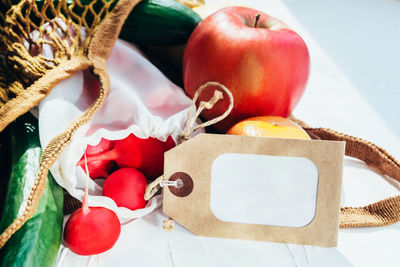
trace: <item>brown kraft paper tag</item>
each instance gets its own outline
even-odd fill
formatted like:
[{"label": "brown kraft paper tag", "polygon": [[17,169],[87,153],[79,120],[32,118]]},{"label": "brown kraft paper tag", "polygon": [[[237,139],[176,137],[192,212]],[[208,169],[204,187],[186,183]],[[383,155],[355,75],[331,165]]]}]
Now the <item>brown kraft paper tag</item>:
[{"label": "brown kraft paper tag", "polygon": [[[183,184],[180,188],[168,187],[163,190],[163,212],[194,234],[204,236],[255,240],[332,247],[337,245],[343,165],[345,142],[332,141],[289,139],[207,134],[201,134],[165,153],[164,180],[181,180]],[[310,202],[313,210],[313,214],[303,216],[301,207],[310,207]],[[252,199],[253,194],[257,196],[266,196],[269,201],[260,203]],[[234,185],[239,181],[243,184],[243,192],[251,193],[243,197],[241,188]],[[257,186],[256,175],[261,183],[268,182],[271,186]],[[249,210],[248,217],[246,207],[243,203],[256,203],[248,206]],[[221,189],[225,184],[228,191],[224,193]],[[223,179],[232,177],[232,184]],[[250,174],[239,177],[234,177],[246,172]],[[226,176],[222,168],[228,166]],[[274,223],[256,223],[261,220]],[[310,177],[306,177],[301,173],[309,173]],[[315,194],[303,194],[301,190]],[[230,206],[228,200],[237,206]],[[257,212],[251,212],[253,205]],[[289,178],[283,181],[280,176]],[[306,216],[310,219],[297,219]],[[270,167],[262,162],[271,163]],[[313,183],[315,188],[308,189]],[[237,195],[237,201],[231,197]],[[283,216],[283,220],[274,216]],[[255,187],[247,187],[249,183]],[[303,198],[307,201],[302,205]],[[271,167],[271,174],[267,171]]]}]

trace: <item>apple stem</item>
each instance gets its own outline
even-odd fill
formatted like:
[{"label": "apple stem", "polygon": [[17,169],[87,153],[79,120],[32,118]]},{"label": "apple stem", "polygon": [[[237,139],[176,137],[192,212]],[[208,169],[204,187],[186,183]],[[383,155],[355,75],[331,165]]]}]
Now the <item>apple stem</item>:
[{"label": "apple stem", "polygon": [[255,19],[254,28],[257,28],[257,25],[259,20],[261,16],[261,14],[259,13],[255,15]]}]

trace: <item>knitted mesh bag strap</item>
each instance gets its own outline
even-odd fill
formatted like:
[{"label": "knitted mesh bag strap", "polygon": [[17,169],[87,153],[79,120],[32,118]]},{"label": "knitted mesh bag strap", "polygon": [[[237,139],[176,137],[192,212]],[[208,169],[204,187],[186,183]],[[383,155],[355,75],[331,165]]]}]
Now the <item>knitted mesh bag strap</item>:
[{"label": "knitted mesh bag strap", "polygon": [[[117,38],[124,22],[132,9],[140,0],[88,0],[86,5],[82,4],[83,0],[70,0],[35,2],[35,0],[23,0],[18,4],[10,7],[6,15],[0,13],[0,37],[5,45],[5,56],[1,56],[4,64],[11,67],[5,76],[0,77],[0,91],[6,96],[0,99],[0,131],[4,129],[9,123],[35,106],[50,93],[51,89],[60,81],[69,77],[81,70],[91,69],[94,74],[98,76],[100,83],[100,92],[93,104],[78,118],[71,123],[65,131],[52,139],[43,151],[39,171],[30,192],[25,210],[0,236],[0,249],[7,241],[34,213],[45,188],[45,182],[49,169],[64,149],[71,141],[73,135],[79,127],[90,120],[103,103],[105,98],[109,91],[110,83],[106,68],[106,61]],[[51,52],[53,56],[44,56],[42,52],[46,50]],[[39,7],[37,3],[43,3]]]},{"label": "knitted mesh bag strap", "polygon": [[[325,128],[312,128],[302,121],[292,117],[290,118],[303,127],[312,139],[316,139],[338,141],[346,141],[345,155],[364,161],[370,167],[382,175],[386,175],[400,182],[400,162],[382,148],[372,143],[356,137],[337,132],[333,130]],[[396,223],[400,221],[400,194],[371,204],[363,207],[342,207],[340,217],[340,228],[367,227],[371,227],[384,226]]]},{"label": "knitted mesh bag strap", "polygon": [[[386,175],[400,182],[400,163],[391,155],[387,151],[372,143],[359,138],[340,133],[326,128],[305,128],[306,131],[312,135],[317,136],[323,140],[346,141],[346,155],[352,157],[362,160],[369,166],[382,175]],[[391,197],[371,204],[363,207],[341,207],[340,228],[379,226],[383,226],[393,224],[400,221],[400,194],[399,196]]]}]

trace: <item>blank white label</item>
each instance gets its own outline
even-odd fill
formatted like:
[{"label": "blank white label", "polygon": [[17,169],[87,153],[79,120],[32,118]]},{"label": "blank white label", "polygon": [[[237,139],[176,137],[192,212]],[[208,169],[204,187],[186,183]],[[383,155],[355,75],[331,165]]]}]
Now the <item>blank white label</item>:
[{"label": "blank white label", "polygon": [[210,203],[213,214],[221,221],[242,223],[294,227],[301,227],[310,223],[315,216],[318,181],[318,169],[311,160],[300,157],[292,157],[246,154],[227,153],[217,157],[212,165],[211,184],[211,198]]}]

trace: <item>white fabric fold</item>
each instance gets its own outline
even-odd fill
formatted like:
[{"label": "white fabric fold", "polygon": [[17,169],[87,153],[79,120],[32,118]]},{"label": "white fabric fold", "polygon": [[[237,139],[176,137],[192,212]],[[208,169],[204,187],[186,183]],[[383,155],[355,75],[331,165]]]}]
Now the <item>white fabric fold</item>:
[{"label": "white fabric fold", "polygon": [[[75,198],[82,199],[84,191],[86,176],[82,168],[75,166],[82,156],[87,145],[96,145],[103,138],[111,140],[118,140],[123,139],[132,133],[141,138],[154,137],[164,141],[171,135],[176,140],[185,125],[191,100],[184,94],[183,90],[171,82],[134,47],[122,41],[117,41],[107,62],[107,67],[110,78],[110,92],[103,105],[94,116],[90,122],[82,126],[75,134],[72,141],[65,149],[50,170],[58,183],[62,186]],[[58,134],[64,131],[72,121],[80,116],[94,100],[99,90],[99,84],[96,78],[88,71],[81,71],[72,77],[61,82],[53,89],[49,96],[39,104],[39,123],[41,144],[43,148]],[[104,206],[114,211],[123,222],[149,214],[159,205],[159,198],[149,201],[146,208],[134,211],[124,208],[118,208],[112,199],[102,196],[102,187],[94,181],[89,180],[89,206]]]}]

